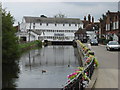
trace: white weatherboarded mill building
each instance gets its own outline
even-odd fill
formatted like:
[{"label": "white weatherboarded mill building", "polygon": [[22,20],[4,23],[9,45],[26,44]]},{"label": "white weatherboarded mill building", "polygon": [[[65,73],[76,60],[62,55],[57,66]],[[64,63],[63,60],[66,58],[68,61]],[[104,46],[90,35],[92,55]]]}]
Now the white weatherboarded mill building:
[{"label": "white weatherboarded mill building", "polygon": [[40,40],[45,41],[43,40],[54,41],[73,41],[74,39],[74,34],[79,28],[83,28],[83,24],[81,20],[78,18],[53,18],[37,17],[31,17],[25,16],[24,18],[23,16],[22,23],[20,25],[20,30],[17,34],[17,37],[18,35],[19,39],[21,38],[25,41],[29,41]]}]

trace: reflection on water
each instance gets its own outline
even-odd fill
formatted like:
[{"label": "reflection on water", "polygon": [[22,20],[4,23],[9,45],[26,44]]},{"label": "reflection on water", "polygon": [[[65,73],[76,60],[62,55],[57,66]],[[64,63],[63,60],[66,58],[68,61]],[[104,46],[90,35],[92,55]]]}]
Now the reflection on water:
[{"label": "reflection on water", "polygon": [[49,46],[47,47],[43,47],[45,48],[35,50],[31,50],[31,51],[22,55],[20,59],[20,64],[19,62],[20,69],[19,78],[15,82],[17,86],[15,87],[20,88],[60,88],[66,83],[67,79],[67,75],[71,73],[79,66],[78,61],[76,50],[71,46]]}]

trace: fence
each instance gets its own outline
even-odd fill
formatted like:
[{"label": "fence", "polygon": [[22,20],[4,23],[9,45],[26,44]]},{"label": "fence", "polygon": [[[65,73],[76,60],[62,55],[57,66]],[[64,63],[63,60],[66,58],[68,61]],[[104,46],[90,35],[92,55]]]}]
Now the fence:
[{"label": "fence", "polygon": [[[93,73],[95,68],[94,66],[94,62],[95,62],[94,57],[90,63],[85,68],[81,73],[80,73],[72,80],[64,86],[64,88],[62,88],[62,90],[83,90],[85,87],[84,87],[84,83],[83,83],[83,74],[88,73],[87,75],[88,78],[91,79]],[[83,51],[80,49],[81,47],[77,46],[78,50],[80,50],[81,53],[79,54],[82,55],[82,57],[84,57],[84,54]],[[82,60],[83,58],[81,58]],[[79,51],[78,51],[79,52]]]},{"label": "fence", "polygon": [[77,75],[78,76],[66,85],[64,87],[62,90],[83,90],[84,88],[84,87],[83,84],[84,86],[82,78],[83,77],[83,73],[89,72],[88,73],[87,77],[88,76],[91,80],[91,77],[94,71],[94,58],[89,65],[79,74]]}]

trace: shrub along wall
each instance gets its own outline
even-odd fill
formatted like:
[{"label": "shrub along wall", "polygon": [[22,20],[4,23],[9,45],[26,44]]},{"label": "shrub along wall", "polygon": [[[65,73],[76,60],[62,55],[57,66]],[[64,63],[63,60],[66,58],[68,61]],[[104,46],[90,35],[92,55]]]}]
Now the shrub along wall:
[{"label": "shrub along wall", "polygon": [[42,45],[42,42],[38,40],[35,41],[26,43],[23,43],[19,44],[20,52],[25,52],[23,51],[29,50],[33,48],[34,48],[38,47],[36,48],[40,47],[41,49]]},{"label": "shrub along wall", "polygon": [[98,67],[98,61],[95,56],[93,51],[92,51],[86,46],[78,40],[77,42],[79,43],[81,51],[83,54],[84,59],[83,60],[84,64],[83,62],[84,65],[82,66],[86,66],[88,64],[86,63],[90,64],[87,62],[90,62],[93,58],[95,62],[95,67]]},{"label": "shrub along wall", "polygon": [[[83,88],[84,86],[85,88],[89,86],[88,85],[90,81],[91,80],[89,76],[90,72],[84,72],[83,71],[85,71],[86,67],[88,67],[91,63],[93,61],[94,59],[94,61],[93,65],[94,69],[98,67],[98,61],[91,50],[78,40],[76,41],[78,45],[80,48],[77,49],[81,49],[80,50],[83,56],[82,61],[83,59],[83,63],[82,67],[78,67],[75,71],[76,72],[74,72],[69,75],[68,76],[68,82],[67,82],[69,86],[70,82],[74,82],[72,81],[75,80],[75,79],[82,71],[82,82],[84,84]],[[65,88],[67,87],[66,85]],[[88,83],[85,83],[86,82]]]}]

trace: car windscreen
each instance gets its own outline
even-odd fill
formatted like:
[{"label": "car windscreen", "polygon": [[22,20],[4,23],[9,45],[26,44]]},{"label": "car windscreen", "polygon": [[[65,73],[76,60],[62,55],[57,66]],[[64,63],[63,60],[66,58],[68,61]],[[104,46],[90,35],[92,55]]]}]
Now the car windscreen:
[{"label": "car windscreen", "polygon": [[120,44],[116,41],[112,41],[107,44],[111,45],[118,45]]},{"label": "car windscreen", "polygon": [[91,42],[99,42],[95,39],[92,39]]}]

